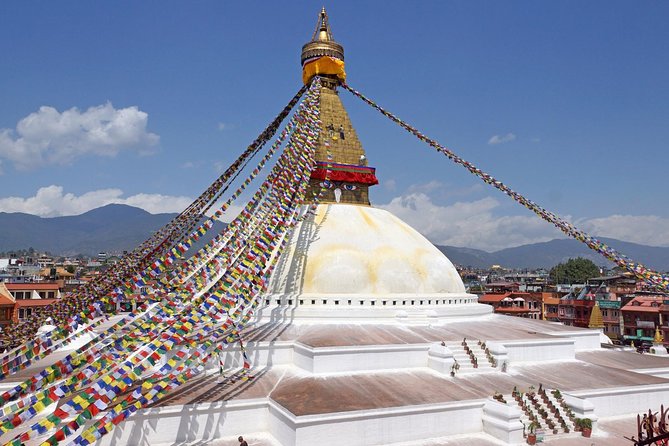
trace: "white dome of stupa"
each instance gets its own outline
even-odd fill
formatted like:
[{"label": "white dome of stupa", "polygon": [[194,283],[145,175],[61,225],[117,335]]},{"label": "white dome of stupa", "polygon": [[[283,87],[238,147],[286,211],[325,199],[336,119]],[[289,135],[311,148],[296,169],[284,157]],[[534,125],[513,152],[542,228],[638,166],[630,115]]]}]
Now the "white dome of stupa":
[{"label": "white dome of stupa", "polygon": [[[458,272],[448,258],[424,237],[390,212],[369,206],[334,204],[319,204],[314,215],[309,215],[296,226],[268,284],[267,294],[263,297],[265,306],[289,306],[301,311],[294,312],[294,317],[306,316],[329,317],[333,314],[322,312],[338,310],[336,314],[352,316],[405,318],[418,311],[425,316],[437,317],[489,313],[488,307],[476,304],[478,296],[467,293]],[[361,310],[375,312],[360,314]]]}]

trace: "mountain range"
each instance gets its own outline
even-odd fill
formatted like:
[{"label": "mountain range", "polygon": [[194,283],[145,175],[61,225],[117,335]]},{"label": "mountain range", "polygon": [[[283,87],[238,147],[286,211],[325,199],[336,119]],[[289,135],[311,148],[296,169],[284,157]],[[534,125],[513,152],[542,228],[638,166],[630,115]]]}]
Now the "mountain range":
[{"label": "mountain range", "polygon": [[[178,214],[151,214],[141,209],[125,205],[111,204],[74,216],[45,218],[23,213],[0,213],[0,253],[32,247],[39,251],[47,251],[57,255],[94,255],[100,252],[120,252],[130,250],[145,240],[150,235]],[[585,257],[602,266],[611,266],[612,264],[580,242],[570,239],[557,239],[546,242],[523,245],[492,252],[469,248],[435,245],[456,264],[479,268],[485,268],[495,264],[511,268],[549,268],[572,257]],[[605,243],[649,267],[663,271],[669,270],[669,248],[647,246],[608,238],[599,238]],[[220,232],[221,226],[212,232]]]},{"label": "mountain range", "polygon": [[[573,239],[556,239],[546,242],[529,244],[490,252],[468,248],[435,245],[455,264],[477,268],[484,268],[496,265],[512,268],[549,268],[570,258],[581,257],[589,259],[599,266],[611,267],[615,265],[591,249],[584,244]],[[669,248],[648,246],[599,236],[598,239],[622,253],[648,267],[661,271],[669,271]]]},{"label": "mountain range", "polygon": [[[39,251],[46,251],[56,255],[72,256],[77,254],[94,255],[100,252],[120,253],[125,250],[131,250],[149,237],[154,232],[178,215],[174,213],[152,214],[142,209],[130,206],[117,204],[111,204],[74,216],[44,218],[29,214],[0,212],[0,253],[32,247]],[[208,241],[216,232],[210,232],[196,244],[195,248]],[[224,226],[220,224],[216,229],[220,231]]]}]

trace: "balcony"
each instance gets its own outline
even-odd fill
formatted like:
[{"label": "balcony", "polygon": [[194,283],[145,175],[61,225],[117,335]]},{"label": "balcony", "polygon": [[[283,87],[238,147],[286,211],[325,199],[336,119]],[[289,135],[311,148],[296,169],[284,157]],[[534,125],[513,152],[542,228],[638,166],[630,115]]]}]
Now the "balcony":
[{"label": "balcony", "polygon": [[637,322],[636,320],[636,327],[639,328],[643,328],[654,329],[655,327],[655,322],[653,321],[642,321],[638,320]]}]

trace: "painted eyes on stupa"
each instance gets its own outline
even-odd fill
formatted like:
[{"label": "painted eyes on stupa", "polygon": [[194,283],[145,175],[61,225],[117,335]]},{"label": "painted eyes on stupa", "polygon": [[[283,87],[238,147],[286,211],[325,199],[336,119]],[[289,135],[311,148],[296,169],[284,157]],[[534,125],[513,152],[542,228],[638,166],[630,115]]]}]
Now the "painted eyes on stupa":
[{"label": "painted eyes on stupa", "polygon": [[355,191],[357,188],[357,186],[353,184],[340,183],[336,183],[336,184],[326,180],[322,182],[321,181],[320,186],[326,189],[339,188],[341,188],[347,191]]}]

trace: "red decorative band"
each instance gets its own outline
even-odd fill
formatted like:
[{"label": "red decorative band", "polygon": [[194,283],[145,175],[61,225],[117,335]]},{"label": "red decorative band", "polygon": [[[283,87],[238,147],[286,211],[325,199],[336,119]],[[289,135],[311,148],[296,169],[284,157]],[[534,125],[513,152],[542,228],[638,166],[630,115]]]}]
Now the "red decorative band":
[{"label": "red decorative band", "polygon": [[[328,170],[328,162],[318,162],[311,174],[311,179],[323,180],[327,177],[330,181],[335,182],[358,183],[368,185],[374,185],[378,184],[378,180],[375,174],[375,168],[364,166],[351,165],[334,163],[329,164]],[[329,176],[326,171],[330,170]]]}]

